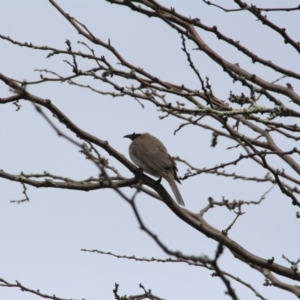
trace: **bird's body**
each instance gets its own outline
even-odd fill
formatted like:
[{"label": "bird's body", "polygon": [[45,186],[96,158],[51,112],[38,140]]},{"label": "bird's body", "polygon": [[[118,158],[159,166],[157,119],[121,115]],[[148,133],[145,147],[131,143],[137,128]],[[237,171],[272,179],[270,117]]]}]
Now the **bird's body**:
[{"label": "bird's body", "polygon": [[124,136],[130,138],[132,142],[129,148],[129,153],[132,160],[135,164],[149,174],[156,177],[162,177],[168,181],[177,201],[180,205],[184,206],[184,202],[176,184],[175,180],[180,183],[180,181],[177,175],[177,169],[176,164],[172,157],[168,153],[166,148],[160,140],[153,136],[148,133],[139,134],[133,134]]}]

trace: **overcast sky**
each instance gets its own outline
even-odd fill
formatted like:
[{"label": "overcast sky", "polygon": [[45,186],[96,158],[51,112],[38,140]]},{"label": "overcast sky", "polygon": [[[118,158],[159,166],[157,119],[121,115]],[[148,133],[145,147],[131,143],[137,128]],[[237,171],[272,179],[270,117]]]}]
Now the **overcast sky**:
[{"label": "overcast sky", "polygon": [[[27,287],[68,299],[112,299],[115,282],[119,284],[120,295],[141,294],[140,283],[155,294],[167,299],[229,299],[224,293],[225,288],[219,279],[211,276],[208,270],[177,263],[170,264],[138,262],[92,253],[82,252],[81,249],[96,249],[122,255],[150,258],[163,258],[167,257],[151,238],[141,231],[130,207],[112,189],[87,192],[26,187],[30,202],[17,205],[9,202],[23,198],[22,185],[0,178],[0,228],[1,236],[0,259],[0,277],[12,282],[17,280]],[[229,151],[225,148],[235,145],[221,138],[218,148],[210,148],[211,133],[188,126],[173,136],[181,121],[173,118],[159,119],[161,114],[151,103],[144,103],[145,108],[131,98],[114,98],[97,94],[85,89],[64,84],[45,83],[28,87],[28,91],[40,97],[49,99],[82,129],[104,140],[128,157],[129,140],[122,137],[127,134],[148,131],[163,141],[171,155],[183,158],[200,168],[214,166],[219,163],[235,159],[242,150],[238,149]],[[112,5],[104,1],[58,1],[59,5],[68,13],[82,22],[98,37],[111,43],[128,61],[167,81],[183,84],[194,89],[200,89],[198,81],[188,66],[185,55],[181,50],[181,37],[163,22],[137,14],[124,7]],[[0,106],[0,168],[12,174],[49,172],[53,174],[80,180],[100,174],[97,168],[83,156],[75,146],[58,137],[41,116],[36,113],[31,103],[21,101],[21,110],[16,112],[13,104]],[[295,217],[296,210],[276,186],[261,205],[244,207],[246,214],[240,218],[230,233],[231,238],[253,253],[266,259],[274,257],[276,262],[286,265],[282,253],[295,260],[299,257],[299,222]],[[78,41],[87,42],[48,1],[11,1],[0,1],[0,33],[19,41],[65,49],[68,38],[77,51],[87,51]],[[200,18],[202,22],[210,26],[215,25],[225,34],[239,41],[264,58],[299,72],[299,57],[295,51],[285,45],[279,36],[260,24],[247,12],[227,14],[200,1],[177,1],[161,1],[163,5],[175,7],[178,12]],[[141,193],[138,197],[138,208],[147,226],[171,248],[187,254],[213,257],[217,244],[181,221],[161,202]],[[272,185],[236,181],[206,174],[184,181],[180,187],[187,209],[197,212],[206,205],[208,196],[220,202],[223,196],[231,200],[258,200]],[[73,72],[63,60],[67,57],[57,56],[46,58],[48,53],[20,47],[0,39],[0,72],[15,79],[31,81],[39,79],[40,73],[35,69],[48,69],[65,76]],[[264,277],[244,264],[234,260],[232,255],[227,249],[219,262],[222,268],[250,283],[267,299],[294,299],[294,296],[279,289],[263,286]],[[193,53],[194,61],[203,77],[209,76],[216,97],[227,99],[230,90],[240,92],[243,88],[238,84],[234,85],[224,72],[202,52]],[[276,74],[253,64],[239,53],[202,30],[201,37],[214,49],[232,63],[237,63],[271,81],[277,79]],[[274,13],[269,17],[283,28],[296,40],[300,40],[299,29],[300,11],[287,13],[283,12]],[[220,230],[225,229],[234,218],[235,214],[217,207],[206,215],[207,221]],[[31,300],[40,298],[11,288],[0,288],[0,299],[13,300]],[[229,170],[263,177],[266,171],[256,167],[248,160]],[[233,286],[241,299],[256,299],[254,293],[232,280]],[[288,5],[283,1],[251,1],[263,7]],[[105,50],[88,43],[99,55],[104,55],[115,65],[116,59]],[[111,157],[110,161],[125,176],[134,176]],[[8,97],[11,93],[5,84],[0,83],[0,97]],[[94,67],[93,62],[82,61],[80,68]],[[89,81],[103,91],[110,90],[108,86]],[[123,189],[129,197],[134,194],[134,189]],[[186,168],[179,163],[179,172],[182,176]],[[65,127],[57,123],[63,131],[75,138]],[[288,6],[296,6],[300,2],[289,0]],[[299,84],[293,82],[294,90],[299,93]],[[231,1],[226,1],[229,7],[235,7]],[[169,96],[168,100],[174,102],[178,100]],[[170,191],[166,182],[161,183]],[[110,156],[102,151],[105,158]],[[292,144],[284,146],[290,149]]]}]

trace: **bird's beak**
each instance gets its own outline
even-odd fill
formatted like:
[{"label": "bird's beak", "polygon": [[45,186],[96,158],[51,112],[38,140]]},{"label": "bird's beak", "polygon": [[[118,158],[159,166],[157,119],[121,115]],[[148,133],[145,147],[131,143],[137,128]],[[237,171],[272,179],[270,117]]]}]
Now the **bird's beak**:
[{"label": "bird's beak", "polygon": [[141,135],[142,134],[138,134],[134,133],[133,134],[125,135],[124,138],[128,138],[132,140],[132,141],[136,139],[137,137]]}]

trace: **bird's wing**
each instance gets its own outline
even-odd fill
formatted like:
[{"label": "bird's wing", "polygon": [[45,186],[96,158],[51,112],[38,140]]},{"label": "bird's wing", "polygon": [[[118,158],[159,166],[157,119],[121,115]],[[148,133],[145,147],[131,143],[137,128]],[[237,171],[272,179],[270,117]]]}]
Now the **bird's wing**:
[{"label": "bird's wing", "polygon": [[154,165],[152,166],[156,169],[164,170],[166,169],[173,168],[173,162],[168,153],[167,152],[166,148],[161,144],[151,144],[150,146],[143,150],[142,158],[145,163],[149,165]]}]

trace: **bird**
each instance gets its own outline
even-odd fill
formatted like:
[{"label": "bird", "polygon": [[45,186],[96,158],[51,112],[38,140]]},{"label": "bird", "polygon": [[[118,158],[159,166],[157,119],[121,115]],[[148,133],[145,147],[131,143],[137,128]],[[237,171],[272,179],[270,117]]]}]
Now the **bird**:
[{"label": "bird", "polygon": [[132,161],[145,172],[155,177],[158,177],[160,183],[161,178],[164,178],[169,184],[172,190],[179,205],[185,206],[183,199],[179,190],[176,184],[175,180],[179,183],[181,183],[177,175],[177,167],[175,162],[173,158],[169,155],[167,150],[163,143],[160,140],[148,133],[132,133],[134,134],[125,135],[124,138],[129,138],[132,142],[129,147],[129,154]]}]

